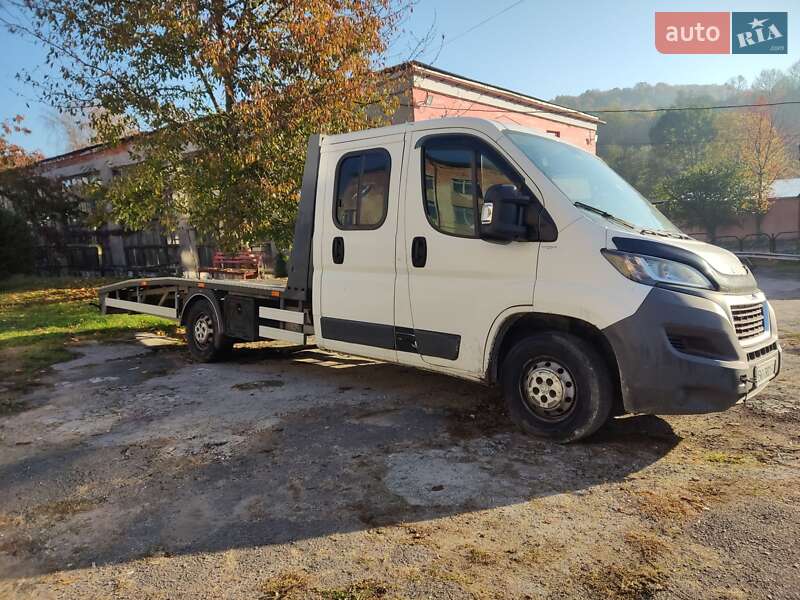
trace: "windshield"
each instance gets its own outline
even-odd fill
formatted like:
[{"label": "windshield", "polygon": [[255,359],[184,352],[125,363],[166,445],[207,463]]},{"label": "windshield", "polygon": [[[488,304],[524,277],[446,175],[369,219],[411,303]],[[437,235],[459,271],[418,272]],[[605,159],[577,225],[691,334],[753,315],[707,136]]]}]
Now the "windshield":
[{"label": "windshield", "polygon": [[601,210],[641,228],[673,232],[680,231],[663,214],[599,158],[575,147],[540,136],[506,129],[507,137],[574,203],[587,205]]}]

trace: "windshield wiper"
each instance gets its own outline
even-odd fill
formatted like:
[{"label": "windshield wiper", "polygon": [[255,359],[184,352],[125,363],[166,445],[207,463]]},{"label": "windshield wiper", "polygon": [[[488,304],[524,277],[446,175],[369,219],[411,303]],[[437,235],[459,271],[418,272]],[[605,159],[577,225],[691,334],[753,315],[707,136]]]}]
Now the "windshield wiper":
[{"label": "windshield wiper", "polygon": [[608,219],[619,223],[631,229],[635,230],[638,228],[629,222],[606,211],[597,207],[577,201],[573,203],[575,206],[595,213]]}]

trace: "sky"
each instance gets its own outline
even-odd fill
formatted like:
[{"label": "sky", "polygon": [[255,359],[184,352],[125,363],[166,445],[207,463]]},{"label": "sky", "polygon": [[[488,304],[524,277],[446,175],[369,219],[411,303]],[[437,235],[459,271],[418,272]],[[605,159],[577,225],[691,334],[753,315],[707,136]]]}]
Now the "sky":
[{"label": "sky", "polygon": [[[469,77],[548,100],[560,94],[579,94],[585,90],[632,86],[639,82],[682,84],[721,83],[740,74],[750,81],[763,69],[785,69],[800,58],[800,4],[795,0],[686,0],[501,0],[479,2],[471,0],[418,0],[412,14],[404,21],[401,35],[391,44],[386,62],[391,65],[410,58],[417,39],[433,28],[434,38],[418,60]],[[788,55],[661,55],[654,47],[654,12],[659,11],[788,11]],[[35,133],[14,140],[29,149],[39,149],[49,156],[66,150],[63,133],[51,123],[53,111],[35,99],[35,91],[15,80],[15,73],[25,69],[43,76],[45,49],[0,30],[0,119],[19,114],[27,115],[26,123]]]}]

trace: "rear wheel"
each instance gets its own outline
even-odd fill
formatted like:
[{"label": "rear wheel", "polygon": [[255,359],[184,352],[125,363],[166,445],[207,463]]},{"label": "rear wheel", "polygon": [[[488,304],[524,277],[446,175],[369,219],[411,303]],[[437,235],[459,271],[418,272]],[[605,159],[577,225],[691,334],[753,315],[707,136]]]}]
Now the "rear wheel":
[{"label": "rear wheel", "polygon": [[539,333],[523,339],[510,350],[502,365],[502,383],[510,417],[527,433],[565,443],[590,436],[608,420],[613,403],[613,388],[606,363],[594,347],[582,339],[562,332]]},{"label": "rear wheel", "polygon": [[187,343],[191,354],[194,359],[201,362],[213,362],[225,357],[232,348],[234,340],[224,335],[221,331],[221,326],[217,319],[216,314],[209,301],[203,300],[198,300],[190,308],[186,323],[186,331]]}]

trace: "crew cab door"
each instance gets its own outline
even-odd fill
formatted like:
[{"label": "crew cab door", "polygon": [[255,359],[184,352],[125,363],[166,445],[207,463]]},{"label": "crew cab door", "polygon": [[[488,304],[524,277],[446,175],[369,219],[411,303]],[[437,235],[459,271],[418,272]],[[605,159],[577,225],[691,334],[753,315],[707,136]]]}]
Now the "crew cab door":
[{"label": "crew cab door", "polygon": [[[490,242],[479,238],[479,222],[484,193],[491,185],[511,183],[527,190],[525,180],[489,139],[472,132],[453,131],[445,134],[416,133],[410,136],[408,146],[409,158],[404,210],[405,214],[404,233],[407,275],[414,348],[425,363],[481,376],[488,335],[494,321],[507,309],[518,306],[524,311],[532,306],[539,242]],[[413,359],[398,346],[400,362],[414,363]]]},{"label": "crew cab door", "polygon": [[317,204],[322,210],[317,216],[317,231],[322,230],[321,249],[316,255],[321,273],[319,285],[315,284],[314,293],[319,295],[320,321],[317,333],[319,345],[325,348],[388,360],[396,361],[394,326],[397,216],[404,142],[403,134],[329,145],[321,154],[320,173],[325,174],[325,183],[318,192]]}]

